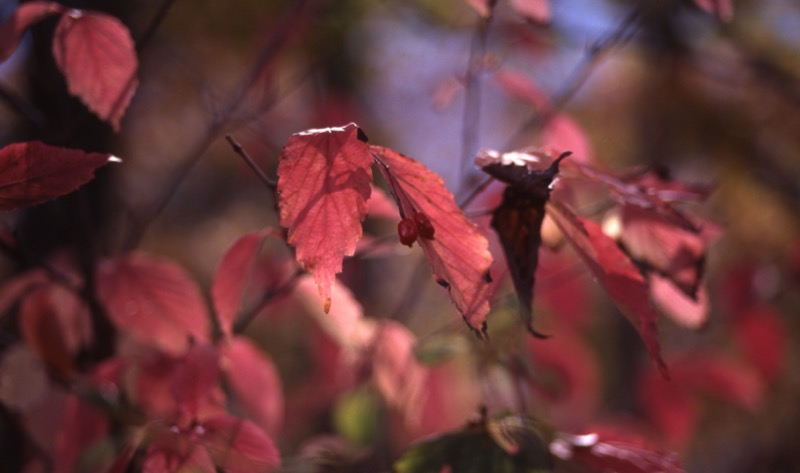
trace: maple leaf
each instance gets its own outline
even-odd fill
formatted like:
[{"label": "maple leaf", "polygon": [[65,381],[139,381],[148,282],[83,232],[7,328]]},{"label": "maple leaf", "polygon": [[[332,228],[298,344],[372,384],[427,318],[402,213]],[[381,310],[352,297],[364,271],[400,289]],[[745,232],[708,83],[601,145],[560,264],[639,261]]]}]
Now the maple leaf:
[{"label": "maple leaf", "polygon": [[418,240],[432,268],[437,283],[446,287],[453,303],[471,328],[481,334],[486,334],[486,316],[489,310],[490,279],[488,270],[492,262],[487,240],[456,204],[452,195],[447,189],[442,179],[419,162],[387,148],[372,146],[376,161],[398,205],[402,219],[421,212],[427,215],[435,231],[434,239],[422,238]]},{"label": "maple leaf", "polygon": [[14,13],[0,26],[0,62],[4,61],[10,57],[16,49],[22,37],[28,28],[35,23],[53,14],[61,13],[66,9],[61,5],[55,2],[35,1],[31,1],[18,6]]},{"label": "maple leaf", "polygon": [[113,323],[120,329],[130,333],[140,340],[173,355],[183,354],[189,347],[192,340],[207,341],[209,337],[209,319],[204,300],[198,286],[181,267],[170,261],[156,259],[146,254],[135,252],[101,262],[98,268],[97,287],[98,297]]},{"label": "maple leaf", "polygon": [[80,150],[50,146],[37,141],[10,144],[0,150],[0,210],[9,210],[36,205],[72,192],[92,179],[96,170],[110,162],[120,161],[117,157],[101,153],[88,153]]},{"label": "maple leaf", "polygon": [[478,156],[476,162],[486,173],[508,184],[503,194],[502,202],[493,212],[491,224],[499,237],[520,303],[520,317],[530,333],[542,337],[532,326],[532,304],[539,249],[541,242],[541,229],[545,214],[545,205],[549,199],[551,185],[557,174],[560,161],[571,153],[564,153],[552,161],[547,168],[541,168],[542,156],[524,153],[508,153],[500,155],[489,151]]},{"label": "maple leaf", "polygon": [[61,18],[55,31],[52,46],[53,55],[57,65],[65,76],[70,94],[79,97],[84,104],[101,119],[109,123],[115,131],[119,131],[121,119],[133,96],[138,84],[136,73],[138,66],[134,43],[127,28],[117,19],[106,14],[77,10],[68,10]]},{"label": "maple leaf", "polygon": [[280,224],[288,230],[288,242],[296,247],[296,258],[314,277],[326,312],[331,308],[330,289],[336,274],[342,271],[343,256],[352,256],[362,235],[361,221],[365,218],[371,187],[372,172],[371,167],[372,159],[366,136],[357,125],[352,123],[343,127],[310,130],[292,135],[283,149],[279,159],[278,172],[278,185]]},{"label": "maple leaf", "polygon": [[661,358],[657,326],[658,314],[650,303],[648,283],[630,259],[616,244],[614,240],[605,235],[598,224],[575,214],[559,201],[551,201],[548,205],[548,212],[594,277],[603,287],[624,315],[639,332],[650,354],[664,377],[668,377],[666,366]]}]

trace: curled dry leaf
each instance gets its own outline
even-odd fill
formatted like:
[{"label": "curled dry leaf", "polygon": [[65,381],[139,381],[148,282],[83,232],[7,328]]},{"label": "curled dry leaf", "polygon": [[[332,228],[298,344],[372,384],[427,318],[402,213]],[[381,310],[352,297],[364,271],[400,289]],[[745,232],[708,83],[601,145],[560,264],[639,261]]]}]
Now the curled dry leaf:
[{"label": "curled dry leaf", "polygon": [[134,42],[127,28],[118,19],[102,13],[71,10],[62,16],[55,31],[52,45],[53,55],[57,65],[66,78],[69,92],[80,99],[87,107],[101,119],[109,123],[115,131],[119,131],[121,119],[133,96],[138,84],[136,73],[138,66]]},{"label": "curled dry leaf", "polygon": [[387,148],[372,146],[375,158],[399,206],[401,217],[412,217],[419,212],[426,214],[433,226],[435,239],[422,238],[418,240],[433,270],[434,277],[439,284],[446,287],[453,302],[469,326],[480,334],[486,334],[486,316],[489,310],[490,279],[488,270],[492,262],[487,240],[456,204],[452,194],[446,189],[443,179],[415,160]]},{"label": "curled dry leaf", "polygon": [[23,35],[30,26],[51,15],[63,12],[66,9],[61,5],[55,2],[37,1],[32,1],[21,4],[15,11],[0,27],[0,62],[4,61],[10,57],[16,49]]},{"label": "curled dry leaf", "polygon": [[192,341],[208,341],[210,321],[203,297],[198,286],[181,267],[170,261],[158,259],[143,253],[135,252],[102,262],[98,267],[97,284],[98,297],[112,322],[121,330],[128,332],[142,342],[156,347],[171,355],[181,355],[187,351]]},{"label": "curled dry leaf", "polygon": [[37,141],[10,144],[0,150],[0,210],[9,210],[36,205],[72,192],[92,179],[96,170],[110,162],[119,161],[117,157],[101,153],[88,153],[81,150],[51,146]]},{"label": "curled dry leaf", "polygon": [[372,159],[366,136],[357,125],[352,123],[343,127],[310,130],[293,135],[282,150],[278,167],[278,189],[281,226],[288,228],[288,242],[296,247],[296,258],[314,277],[326,312],[331,308],[331,287],[337,273],[341,272],[343,256],[352,256],[362,235],[361,223],[367,213],[367,202],[371,195]]}]

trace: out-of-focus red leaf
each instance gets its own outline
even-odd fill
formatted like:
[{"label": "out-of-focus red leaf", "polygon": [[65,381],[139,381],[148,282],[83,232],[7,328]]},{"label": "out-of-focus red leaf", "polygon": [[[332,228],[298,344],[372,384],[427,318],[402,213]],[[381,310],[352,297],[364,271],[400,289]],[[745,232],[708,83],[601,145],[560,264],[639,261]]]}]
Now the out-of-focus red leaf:
[{"label": "out-of-focus red leaf", "polygon": [[773,381],[780,375],[785,365],[786,345],[786,330],[780,320],[774,308],[766,305],[760,305],[755,307],[747,309],[740,314],[733,323],[736,340],[745,354],[766,380]]},{"label": "out-of-focus red leaf", "polygon": [[226,336],[230,337],[237,314],[242,310],[248,308],[256,301],[252,301],[254,291],[261,288],[254,288],[258,281],[254,281],[254,272],[256,268],[258,254],[266,238],[279,236],[273,231],[268,229],[248,233],[240,237],[224,254],[221,261],[214,274],[211,291],[214,307],[221,330]]},{"label": "out-of-focus red leaf", "polygon": [[76,395],[70,394],[67,400],[63,419],[56,435],[54,453],[53,457],[58,460],[54,462],[54,473],[67,473],[75,471],[79,459],[88,449],[106,436],[108,429],[108,421],[104,412],[95,407],[89,405],[81,401]]},{"label": "out-of-focus red leaf", "polygon": [[284,409],[284,400],[281,380],[271,359],[248,340],[241,337],[235,337],[222,347],[223,367],[225,378],[233,394],[250,419],[270,434],[276,434],[282,424]]},{"label": "out-of-focus red leaf", "polygon": [[92,179],[97,169],[112,161],[118,161],[118,159],[108,154],[96,153],[88,153],[80,150],[50,146],[37,141],[14,143],[0,149],[0,210],[10,210],[39,204],[74,191]]},{"label": "out-of-focus red leaf", "polygon": [[222,416],[206,420],[202,423],[203,433],[198,436],[204,443],[216,465],[227,473],[266,473],[277,470],[280,466],[280,454],[270,438],[258,427],[250,421],[229,416]]},{"label": "out-of-focus red leaf", "polygon": [[20,307],[19,320],[20,329],[25,340],[47,365],[63,375],[70,375],[73,371],[72,359],[81,347],[88,345],[91,340],[91,324],[86,304],[79,296],[63,287],[55,284],[48,284],[36,289],[25,297]]},{"label": "out-of-focus red leaf", "polygon": [[115,131],[119,131],[120,121],[135,92],[138,83],[136,76],[138,65],[134,43],[128,30],[118,19],[102,13],[71,10],[62,15],[54,34],[52,49],[55,62],[66,78],[69,91],[72,95],[79,97],[86,106],[101,119],[109,123]]},{"label": "out-of-focus red leaf", "polygon": [[694,0],[695,4],[700,8],[710,14],[716,16],[719,20],[727,22],[731,20],[733,16],[733,4],[732,0]]},{"label": "out-of-focus red leaf", "polygon": [[694,299],[688,296],[669,279],[662,276],[657,273],[649,273],[648,278],[651,299],[661,312],[669,318],[680,325],[690,329],[696,330],[703,327],[707,324],[710,309],[707,291],[703,285],[697,289]]},{"label": "out-of-focus red leaf", "polygon": [[491,17],[492,9],[492,0],[465,0],[465,2],[477,12],[481,17],[486,18]]},{"label": "out-of-focus red leaf", "polygon": [[549,0],[510,0],[511,7],[519,14],[529,20],[544,23],[548,22],[550,19],[550,11]]},{"label": "out-of-focus red leaf", "polygon": [[55,2],[37,1],[32,1],[20,5],[16,10],[0,27],[0,62],[5,61],[16,49],[27,28],[50,15],[63,12],[65,10],[63,6]]},{"label": "out-of-focus red leaf", "polygon": [[707,396],[717,400],[722,400],[752,411],[759,407],[765,393],[765,385],[753,368],[739,360],[726,356],[709,353],[696,353],[670,361],[670,372],[672,379],[669,383],[653,373],[646,374],[640,379],[638,387],[638,398],[648,416],[672,445],[681,446],[690,440],[698,421],[700,396]]},{"label": "out-of-focus red leaf", "polygon": [[541,260],[535,298],[541,306],[553,313],[560,324],[573,331],[581,331],[590,325],[591,301],[592,293],[591,282],[577,260],[564,252],[545,252],[541,255]]},{"label": "out-of-focus red leaf", "polygon": [[217,384],[220,372],[219,354],[213,345],[202,343],[194,343],[184,357],[180,359],[170,377],[171,381],[171,388],[175,401],[182,413],[186,414],[191,418],[196,417],[200,409],[210,395],[212,390]]},{"label": "out-of-focus red leaf", "polygon": [[370,198],[372,173],[371,167],[372,159],[366,136],[357,125],[351,123],[344,127],[310,130],[293,135],[282,150],[278,167],[278,189],[281,226],[288,228],[288,242],[297,247],[296,258],[315,278],[326,313],[330,308],[330,289],[337,273],[341,272],[343,256],[352,255],[362,234],[361,222],[367,213],[367,202]]},{"label": "out-of-focus red leaf", "polygon": [[601,382],[595,354],[588,347],[575,333],[568,330],[558,330],[553,340],[544,341],[530,338],[526,344],[533,361],[533,377],[531,381],[531,387],[538,399],[537,405],[547,406],[548,417],[561,428],[569,428],[585,424],[597,408],[601,393]]},{"label": "out-of-focus red leaf", "polygon": [[571,117],[564,113],[557,113],[549,119],[542,130],[541,137],[541,148],[547,149],[556,150],[555,154],[568,150],[572,152],[569,160],[570,162],[587,164],[594,161],[594,153],[592,149],[591,144],[586,134],[580,125]]},{"label": "out-of-focus red leaf", "polygon": [[141,468],[143,472],[152,473],[213,473],[217,470],[206,448],[198,442],[192,442],[188,435],[181,433],[170,433],[166,436],[181,437],[187,438],[161,438],[150,444],[145,453]]},{"label": "out-of-focus red leaf", "polygon": [[538,111],[544,111],[550,108],[550,100],[546,93],[539,88],[531,79],[518,71],[507,68],[502,68],[495,71],[493,76],[503,90],[513,98],[519,99],[529,103]]},{"label": "out-of-focus red leaf", "polygon": [[643,442],[632,442],[605,437],[597,434],[587,434],[574,436],[563,436],[555,440],[550,446],[550,452],[562,459],[592,469],[590,471],[624,473],[686,473],[675,454],[662,452],[647,446],[643,446]]},{"label": "out-of-focus red leaf", "polygon": [[368,215],[371,217],[380,217],[394,220],[399,219],[399,215],[398,210],[395,204],[383,190],[373,186],[370,198],[368,202]]},{"label": "out-of-focus red leaf", "polygon": [[569,242],[587,266],[595,279],[600,283],[625,316],[639,332],[652,358],[658,366],[662,375],[668,377],[666,366],[661,358],[657,326],[658,314],[650,303],[648,284],[637,268],[612,239],[605,235],[598,224],[575,214],[564,205],[557,201],[551,201],[548,205],[548,211]]},{"label": "out-of-focus red leaf", "polygon": [[412,333],[403,326],[392,321],[387,321],[379,325],[372,343],[373,349],[371,354],[373,379],[379,391],[389,405],[399,410],[402,414],[406,423],[412,425],[418,424],[427,376],[427,370],[418,362],[414,353],[414,346],[416,339]]},{"label": "out-of-focus red leaf", "polygon": [[453,302],[469,326],[478,333],[485,334],[486,316],[489,310],[490,280],[488,270],[492,262],[492,257],[488,250],[488,241],[457,205],[452,195],[446,188],[442,179],[423,165],[388,148],[372,147],[380,169],[401,209],[401,216],[411,217],[418,212],[423,212],[428,216],[435,230],[434,240],[423,238],[418,240],[432,268],[436,281],[447,289]]},{"label": "out-of-focus red leaf", "polygon": [[533,296],[541,242],[541,229],[545,214],[545,206],[550,197],[551,184],[558,174],[559,164],[570,153],[566,153],[553,160],[545,154],[540,155],[529,153],[508,153],[502,154],[490,151],[482,153],[476,158],[476,162],[484,172],[497,179],[508,184],[503,193],[503,199],[499,206],[493,210],[491,225],[498,235],[519,301],[521,318],[526,327],[533,335],[540,336],[533,327]]},{"label": "out-of-focus red leaf", "polygon": [[623,205],[621,214],[622,224],[621,239],[627,251],[633,258],[646,264],[669,278],[688,296],[695,297],[700,282],[705,258],[706,244],[699,230],[676,225],[663,215],[635,205]]},{"label": "out-of-focus red leaf", "polygon": [[208,341],[209,333],[209,317],[205,302],[197,285],[181,267],[170,261],[157,259],[143,253],[136,252],[105,261],[99,265],[97,279],[97,293],[109,316],[117,327],[132,334],[141,341],[155,346],[173,355],[184,354],[189,347],[191,340]]}]

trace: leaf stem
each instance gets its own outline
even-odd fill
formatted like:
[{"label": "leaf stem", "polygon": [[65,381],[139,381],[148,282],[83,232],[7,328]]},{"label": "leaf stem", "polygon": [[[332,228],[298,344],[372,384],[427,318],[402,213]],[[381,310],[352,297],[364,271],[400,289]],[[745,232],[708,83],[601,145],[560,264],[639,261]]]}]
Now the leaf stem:
[{"label": "leaf stem", "polygon": [[274,193],[277,191],[277,182],[268,176],[249,155],[243,148],[240,143],[235,140],[230,134],[226,134],[225,138],[232,147],[234,152],[239,155],[267,187]]}]

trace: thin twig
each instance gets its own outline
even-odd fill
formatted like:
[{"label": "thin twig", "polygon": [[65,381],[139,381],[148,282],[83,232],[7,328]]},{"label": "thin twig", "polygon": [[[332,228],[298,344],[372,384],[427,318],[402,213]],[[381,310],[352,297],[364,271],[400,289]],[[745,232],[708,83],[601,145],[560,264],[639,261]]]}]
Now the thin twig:
[{"label": "thin twig", "polygon": [[226,134],[225,138],[232,147],[234,152],[239,155],[269,189],[273,192],[277,192],[277,182],[268,176],[249,155],[243,148],[230,134]]},{"label": "thin twig", "polygon": [[536,112],[519,127],[506,142],[504,149],[513,149],[530,129],[542,129],[558,112],[563,109],[585,83],[601,61],[611,50],[625,44],[632,39],[638,30],[645,16],[646,3],[640,3],[606,36],[596,42],[588,48],[581,60],[572,71],[559,91],[551,98],[549,107],[543,111]]},{"label": "thin twig", "polygon": [[144,230],[163,210],[175,194],[180,184],[197,163],[211,144],[218,138],[242,104],[248,93],[261,75],[268,64],[273,61],[290,37],[296,33],[298,22],[302,19],[308,0],[296,0],[293,4],[285,18],[280,21],[273,34],[265,43],[249,71],[240,82],[218,116],[211,122],[196,144],[185,153],[161,190],[151,202],[150,207],[142,212],[136,222],[137,234],[132,236],[127,246],[133,246],[141,237]]}]

